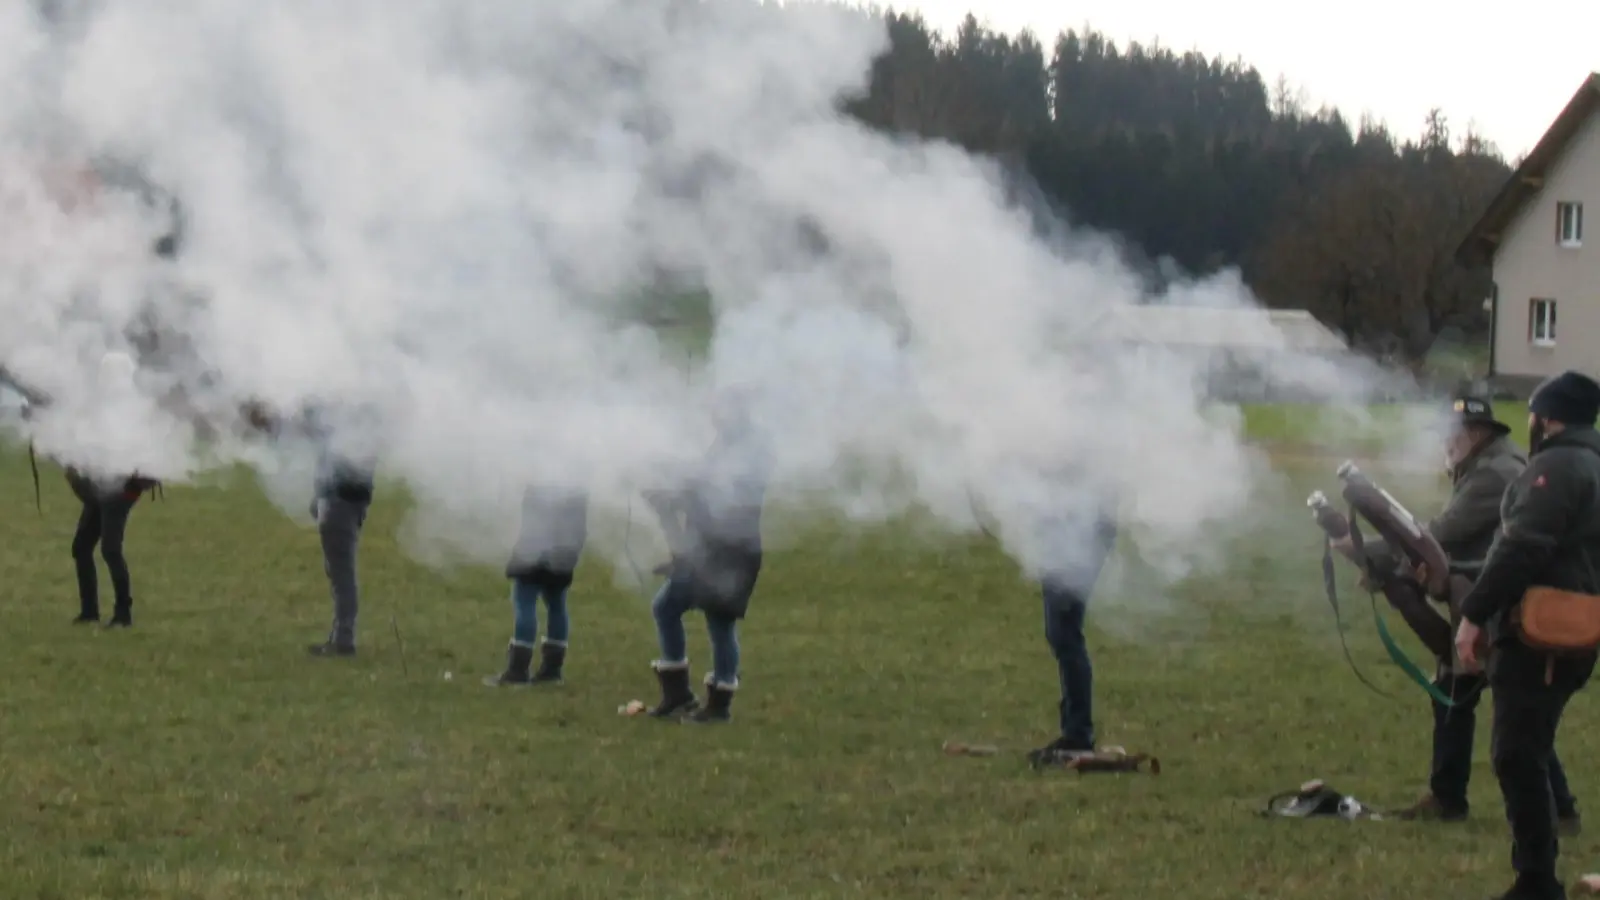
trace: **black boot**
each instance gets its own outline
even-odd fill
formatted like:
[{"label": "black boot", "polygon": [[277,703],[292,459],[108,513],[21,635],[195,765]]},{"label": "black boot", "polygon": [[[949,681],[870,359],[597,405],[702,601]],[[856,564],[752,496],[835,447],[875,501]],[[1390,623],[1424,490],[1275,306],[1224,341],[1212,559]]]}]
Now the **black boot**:
[{"label": "black boot", "polygon": [[485,677],[484,683],[490,686],[513,685],[525,685],[530,683],[530,670],[533,648],[513,643],[508,647],[506,668],[500,675]]},{"label": "black boot", "polygon": [[86,610],[81,612],[72,622],[76,625],[91,624],[95,624],[99,622],[99,613],[95,611]]},{"label": "black boot", "polygon": [[535,683],[551,683],[558,684],[563,681],[562,671],[566,653],[566,645],[547,641],[541,644],[541,659],[540,666],[531,677],[531,681]]},{"label": "black boot", "polygon": [[731,720],[731,704],[735,689],[717,684],[714,680],[708,678],[706,684],[708,697],[706,705],[688,715],[686,721],[698,724],[726,723]]},{"label": "black boot", "polygon": [[1519,875],[1510,890],[1503,894],[1497,896],[1492,900],[1564,900],[1568,896],[1564,885],[1553,877],[1548,875],[1541,877]]},{"label": "black boot", "polygon": [[352,657],[356,655],[356,648],[353,643],[340,643],[331,638],[321,643],[312,645],[307,649],[310,656],[317,657]]},{"label": "black boot", "polygon": [[656,718],[677,718],[692,712],[699,707],[698,700],[690,688],[690,672],[686,665],[681,667],[664,668],[658,663],[653,665],[662,690],[662,698],[658,705],[648,711],[649,715]]},{"label": "black boot", "polygon": [[114,609],[113,615],[107,624],[107,628],[114,628],[118,627],[127,628],[132,626],[133,622],[131,614],[131,599],[126,603],[118,603]]},{"label": "black boot", "polygon": [[1074,740],[1064,737],[1060,737],[1045,746],[1032,751],[1028,755],[1029,763],[1035,768],[1064,764],[1082,757],[1093,756],[1095,751],[1093,746],[1087,742]]}]

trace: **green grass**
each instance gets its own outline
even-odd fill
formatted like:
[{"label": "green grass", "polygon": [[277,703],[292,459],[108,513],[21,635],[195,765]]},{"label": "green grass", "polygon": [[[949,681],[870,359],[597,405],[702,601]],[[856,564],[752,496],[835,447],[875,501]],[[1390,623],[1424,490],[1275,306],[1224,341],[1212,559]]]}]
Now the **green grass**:
[{"label": "green grass", "polygon": [[[1359,408],[1351,408],[1313,404],[1255,404],[1243,406],[1244,421],[1243,432],[1249,440],[1280,444],[1350,447],[1373,447],[1405,441],[1407,431],[1426,421],[1430,411],[1424,407],[1410,404],[1390,404]],[[1494,406],[1496,418],[1512,427],[1513,437],[1525,447],[1527,410],[1525,404],[1502,402]]]},{"label": "green grass", "polygon": [[[128,542],[136,583],[138,626],[126,634],[77,629],[68,546],[76,509],[55,470],[46,471],[45,517],[36,517],[27,466],[12,453],[0,461],[0,728],[0,894],[7,898],[1038,897],[1330,898],[1479,896],[1508,882],[1508,841],[1480,727],[1471,822],[1457,826],[1264,820],[1255,813],[1267,796],[1318,775],[1376,805],[1407,803],[1425,780],[1430,722],[1424,697],[1385,664],[1368,619],[1358,615],[1349,636],[1359,663],[1402,702],[1368,694],[1344,666],[1317,579],[1317,537],[1298,499],[1312,484],[1300,474],[1231,547],[1226,564],[1160,596],[1141,589],[1136,567],[1096,598],[1091,615],[1101,739],[1160,756],[1160,777],[1032,775],[1018,754],[1051,737],[1056,689],[1035,593],[1006,558],[981,541],[933,542],[896,528],[861,536],[819,530],[772,555],[744,630],[745,682],[730,727],[698,729],[618,717],[618,704],[652,697],[653,632],[644,600],[589,559],[573,594],[574,640],[567,685],[549,691],[492,691],[478,678],[498,670],[509,625],[505,583],[492,570],[437,575],[406,560],[394,539],[404,507],[389,489],[374,509],[363,550],[363,655],[357,660],[311,661],[302,647],[322,634],[328,607],[315,536],[277,513],[249,485],[169,492],[136,510]],[[1591,704],[1574,703],[1560,742],[1580,800],[1596,797],[1600,734]],[[999,743],[1009,752],[987,760],[943,757],[948,739]],[[1391,485],[1403,499],[1426,508],[1442,488],[1433,478]],[[1593,862],[1594,837],[1565,843],[1569,872]],[[403,674],[389,615],[402,625],[409,674]],[[702,634],[691,631],[698,676],[706,658]]]}]

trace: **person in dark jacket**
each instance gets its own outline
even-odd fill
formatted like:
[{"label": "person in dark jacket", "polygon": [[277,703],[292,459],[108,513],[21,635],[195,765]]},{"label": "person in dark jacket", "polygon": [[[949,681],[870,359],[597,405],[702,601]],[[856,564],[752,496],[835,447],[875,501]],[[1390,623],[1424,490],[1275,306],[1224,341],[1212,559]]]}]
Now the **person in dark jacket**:
[{"label": "person in dark jacket", "polygon": [[[1526,468],[1527,458],[1510,438],[1510,427],[1496,419],[1489,400],[1467,394],[1453,399],[1454,426],[1448,435],[1446,457],[1453,489],[1445,508],[1425,526],[1451,561],[1481,561],[1486,556],[1501,523],[1501,503],[1506,490]],[[1413,806],[1399,813],[1400,819],[1454,822],[1466,819],[1469,813],[1468,788],[1471,772],[1477,708],[1487,681],[1481,672],[1469,671],[1455,658],[1440,661],[1434,684],[1453,701],[1453,707],[1432,700],[1433,730],[1429,791]],[[1564,832],[1578,833],[1582,822],[1563,767],[1553,751],[1548,769],[1558,819]],[[1397,565],[1380,540],[1367,541],[1367,554],[1381,565]],[[1448,626],[1453,631],[1459,624],[1459,615],[1453,612]]]},{"label": "person in dark jacket", "polygon": [[316,657],[342,657],[355,655],[359,593],[357,561],[361,533],[374,495],[375,478],[373,462],[355,460],[334,450],[331,430],[316,411],[307,418],[309,432],[321,443],[311,513],[317,523],[326,576],[329,581],[334,619],[326,639],[309,647],[307,652]]},{"label": "person in dark jacket", "polygon": [[286,433],[309,439],[317,446],[317,466],[309,512],[318,527],[325,573],[329,581],[334,620],[325,639],[309,646],[308,651],[313,657],[347,657],[356,655],[356,625],[359,606],[357,555],[361,533],[375,492],[375,462],[369,459],[357,460],[334,448],[334,426],[326,410],[313,405],[287,421],[261,401],[251,400],[240,405],[239,415],[248,432],[277,437]]},{"label": "person in dark jacket", "polygon": [[1047,526],[1054,534],[1056,562],[1041,578],[1045,638],[1057,662],[1060,693],[1058,708],[1059,737],[1029,754],[1034,764],[1056,763],[1095,753],[1096,737],[1093,715],[1093,670],[1084,630],[1088,602],[1106,561],[1115,549],[1119,530],[1115,499],[1102,489],[1087,488],[1074,497],[1075,509],[1056,516]]},{"label": "person in dark jacket", "polygon": [[[739,683],[740,657],[736,625],[745,617],[762,565],[761,517],[770,469],[770,455],[763,437],[751,421],[743,398],[725,395],[716,406],[716,437],[698,474],[683,491],[646,493],[646,498],[660,518],[672,551],[672,561],[660,572],[668,577],[652,603],[661,655],[653,664],[661,690],[661,701],[648,712],[653,717],[701,723],[727,722],[731,717],[731,704]],[[712,671],[706,676],[707,702],[703,708],[692,689],[683,616],[693,608],[703,611],[712,648]]]},{"label": "person in dark jacket", "polygon": [[1521,641],[1511,615],[1529,587],[1542,586],[1593,595],[1600,593],[1600,435],[1594,428],[1600,408],[1600,383],[1571,370],[1545,381],[1529,399],[1530,459],[1526,469],[1507,490],[1502,502],[1502,524],[1476,582],[1463,600],[1455,646],[1464,666],[1476,667],[1485,642],[1494,713],[1491,754],[1512,835],[1512,862],[1517,878],[1502,900],[1548,900],[1567,896],[1556,872],[1559,845],[1555,802],[1550,783],[1550,763],[1561,717],[1570,698],[1590,681],[1596,662],[1595,652],[1552,653],[1531,647]]},{"label": "person in dark jacket", "polygon": [[[515,685],[561,683],[570,633],[567,598],[587,537],[588,493],[578,489],[543,487],[526,489],[523,498],[519,536],[505,573],[512,582],[511,597],[515,616],[505,672],[485,679],[486,685]],[[547,628],[543,643],[538,643],[538,606],[542,597],[547,614]],[[541,654],[539,669],[530,673],[536,642]]]}]

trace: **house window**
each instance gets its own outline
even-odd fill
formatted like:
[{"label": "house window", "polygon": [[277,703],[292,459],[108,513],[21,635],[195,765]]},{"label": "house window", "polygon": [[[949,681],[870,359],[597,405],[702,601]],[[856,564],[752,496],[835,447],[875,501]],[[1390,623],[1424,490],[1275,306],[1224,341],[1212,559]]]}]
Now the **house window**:
[{"label": "house window", "polygon": [[1558,243],[1564,247],[1581,247],[1583,236],[1583,204],[1574,202],[1558,203]]},{"label": "house window", "polygon": [[1540,346],[1551,346],[1555,345],[1556,325],[1556,300],[1537,298],[1529,301],[1529,338],[1531,343]]}]

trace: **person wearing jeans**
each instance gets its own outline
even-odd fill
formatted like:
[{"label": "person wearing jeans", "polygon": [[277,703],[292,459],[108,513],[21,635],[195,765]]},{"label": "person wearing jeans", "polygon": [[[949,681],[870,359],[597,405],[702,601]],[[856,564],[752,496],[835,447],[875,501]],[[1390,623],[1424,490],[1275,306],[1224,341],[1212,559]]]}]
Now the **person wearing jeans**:
[{"label": "person wearing jeans", "polygon": [[98,573],[94,558],[97,544],[105,562],[114,592],[114,608],[108,627],[132,627],[131,609],[133,601],[130,576],[123,550],[124,535],[132,511],[143,492],[154,486],[154,481],[137,477],[115,478],[108,486],[69,466],[65,472],[69,485],[81,504],[81,511],[71,548],[76,570],[80,608],[75,624],[94,624],[100,620]]},{"label": "person wearing jeans", "polygon": [[308,648],[312,656],[350,656],[356,653],[356,626],[359,604],[357,560],[360,537],[370,504],[371,488],[367,486],[364,498],[357,486],[346,484],[323,488],[313,502],[313,514],[317,521],[325,574],[329,583],[333,609],[333,619],[327,639]]},{"label": "person wearing jeans", "polygon": [[[507,652],[507,668],[499,675],[486,678],[485,683],[492,686],[561,683],[570,632],[567,598],[587,536],[588,496],[581,490],[531,487],[524,493],[520,532],[505,574],[512,580],[511,596],[514,613],[513,633]],[[546,610],[546,634],[539,644],[538,607],[542,599]],[[531,671],[535,647],[539,648],[541,660],[538,670]]]},{"label": "person wearing jeans", "polygon": [[[672,552],[672,561],[657,572],[668,577],[652,604],[661,656],[652,664],[661,689],[661,701],[648,712],[652,717],[700,723],[729,722],[732,699],[739,686],[740,660],[737,625],[745,616],[762,566],[761,517],[770,466],[767,446],[752,423],[743,397],[725,394],[715,409],[716,436],[699,474],[683,491],[648,491],[645,496],[660,517]],[[706,679],[707,703],[702,708],[692,689],[684,615],[693,608],[703,611],[712,648],[712,670]]]},{"label": "person wearing jeans", "polygon": [[[662,701],[649,713],[659,719],[686,716],[688,721],[699,723],[729,721],[731,702],[739,684],[740,660],[737,625],[746,612],[761,566],[761,556],[758,552],[726,553],[720,561],[672,572],[652,602],[661,657],[653,664],[662,688]],[[684,615],[697,607],[703,611],[712,653],[712,670],[706,678],[708,701],[702,709],[691,688]]]},{"label": "person wearing jeans", "polygon": [[1104,564],[1115,547],[1118,529],[1112,505],[1103,501],[1093,515],[1068,524],[1062,531],[1071,540],[1059,549],[1064,560],[1041,579],[1044,614],[1044,635],[1057,663],[1060,689],[1058,738],[1029,755],[1034,763],[1056,762],[1095,752],[1096,738],[1093,714],[1093,668],[1084,632],[1088,601]]},{"label": "person wearing jeans", "polygon": [[359,606],[357,559],[361,533],[373,498],[375,485],[373,466],[360,464],[333,451],[329,442],[329,433],[313,412],[308,417],[308,429],[323,445],[319,458],[312,512],[317,523],[325,570],[329,582],[333,611],[333,620],[327,638],[307,648],[311,656],[318,657],[344,657],[356,654],[356,629]]},{"label": "person wearing jeans", "polygon": [[238,412],[250,432],[274,440],[285,434],[311,440],[318,448],[317,466],[309,514],[317,525],[325,572],[329,584],[333,616],[327,637],[307,649],[312,657],[348,657],[356,654],[356,627],[359,610],[358,557],[360,538],[375,492],[375,464],[370,458],[360,462],[334,448],[334,429],[327,410],[315,406],[305,407],[291,419],[285,419],[262,400],[250,400],[242,404]]},{"label": "person wearing jeans", "polygon": [[[71,548],[75,566],[81,612],[74,623],[87,624],[98,622],[100,615],[98,575],[94,560],[96,545],[107,567],[114,593],[114,610],[107,627],[132,627],[131,580],[123,550],[125,532],[132,510],[144,492],[158,486],[159,482],[136,474],[107,475],[68,464],[65,468],[66,481],[82,506]],[[101,356],[96,386],[101,398],[110,405],[120,406],[138,398],[136,361],[126,353],[112,349]]]}]

